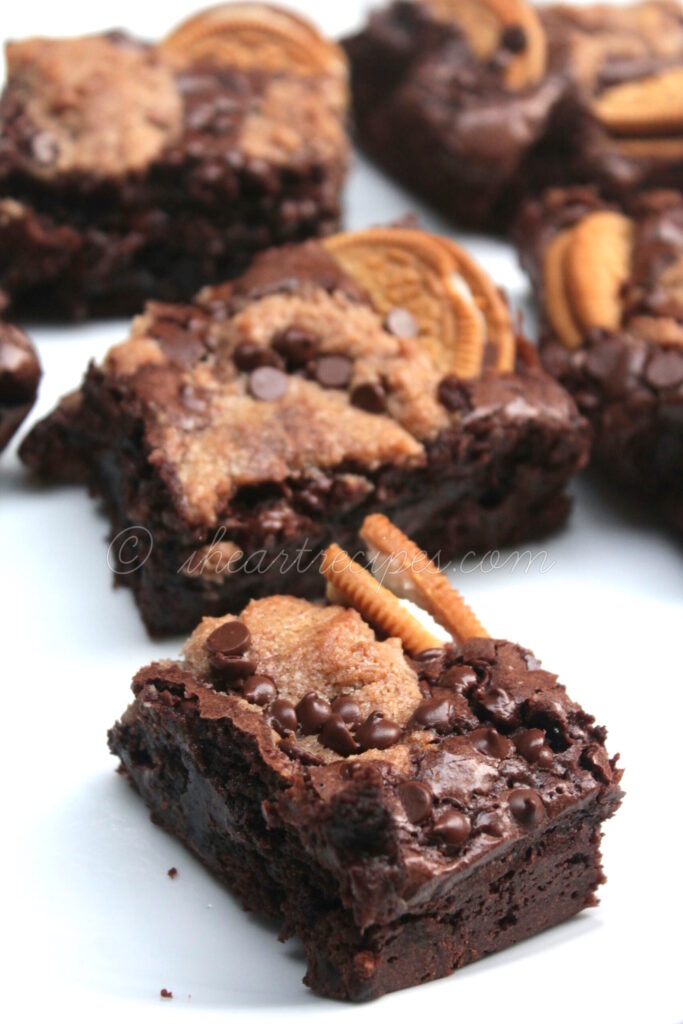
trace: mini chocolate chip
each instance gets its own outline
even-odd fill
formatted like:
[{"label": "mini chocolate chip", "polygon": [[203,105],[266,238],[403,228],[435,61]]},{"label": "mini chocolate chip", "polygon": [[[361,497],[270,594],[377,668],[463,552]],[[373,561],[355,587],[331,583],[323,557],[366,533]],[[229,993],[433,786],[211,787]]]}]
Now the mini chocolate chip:
[{"label": "mini chocolate chip", "polygon": [[448,669],[439,679],[439,686],[446,688],[457,690],[459,692],[466,692],[478,683],[478,678],[473,669],[465,665],[455,665]]},{"label": "mini chocolate chip", "polygon": [[341,716],[342,720],[349,725],[357,725],[361,720],[362,715],[359,705],[350,696],[342,695],[334,700],[331,705],[332,712]]},{"label": "mini chocolate chip", "polygon": [[402,731],[400,726],[390,719],[385,717],[382,711],[373,711],[356,730],[356,739],[363,750],[376,749],[386,749],[395,744],[400,739]]},{"label": "mini chocolate chip", "polygon": [[521,53],[527,48],[527,37],[524,28],[519,25],[509,25],[503,31],[500,38],[500,45],[505,49],[513,53]]},{"label": "mini chocolate chip", "polygon": [[511,813],[518,822],[526,827],[534,827],[540,824],[545,816],[545,809],[542,799],[535,790],[524,788],[518,788],[511,791],[508,796]]},{"label": "mini chocolate chip", "polygon": [[233,360],[237,369],[243,372],[250,372],[258,368],[266,366],[274,366],[281,369],[281,361],[278,355],[269,348],[250,342],[242,342],[234,349]]},{"label": "mini chocolate chip", "polygon": [[304,330],[294,326],[290,326],[276,335],[271,343],[273,347],[287,362],[297,366],[302,366],[314,358],[318,347],[318,340],[315,336]]},{"label": "mini chocolate chip", "polygon": [[324,724],[320,733],[320,742],[326,747],[343,756],[347,756],[358,752],[360,748],[347,725],[340,714],[333,713]]},{"label": "mini chocolate chip", "polygon": [[421,702],[415,711],[413,717],[414,721],[425,728],[432,728],[443,735],[451,731],[451,717],[454,710],[453,701],[449,695],[431,697]]},{"label": "mini chocolate chip", "polygon": [[463,412],[469,410],[470,406],[467,392],[462,381],[456,375],[450,375],[443,377],[438,386],[437,393],[438,400],[448,411],[455,412]]},{"label": "mini chocolate chip", "polygon": [[221,683],[236,685],[256,672],[257,665],[254,659],[238,655],[227,655],[217,652],[211,652],[209,660],[214,674]]},{"label": "mini chocolate chip", "polygon": [[297,716],[295,706],[289,701],[281,698],[276,700],[268,707],[268,722],[281,736],[295,732],[297,727]]},{"label": "mini chocolate chip", "polygon": [[354,406],[370,413],[379,414],[385,411],[387,402],[386,392],[380,382],[372,382],[362,384],[354,388],[351,394],[351,401]]},{"label": "mini chocolate chip", "polygon": [[246,679],[243,685],[242,692],[245,699],[251,703],[261,706],[265,706],[274,701],[277,697],[277,689],[273,681],[270,677],[263,675],[253,675]]},{"label": "mini chocolate chip", "polygon": [[471,827],[469,820],[465,815],[454,809],[449,809],[442,813],[437,819],[432,829],[432,835],[450,847],[455,848],[462,846],[470,835]]},{"label": "mini chocolate chip", "polygon": [[303,697],[297,706],[297,715],[299,724],[304,734],[309,735],[318,733],[332,713],[330,705],[326,699],[315,692],[310,692]]},{"label": "mini chocolate chip", "polygon": [[433,803],[432,793],[428,786],[418,781],[410,781],[401,785],[398,790],[398,794],[408,819],[412,823],[416,824],[424,820],[431,814]]},{"label": "mini chocolate chip", "polygon": [[251,372],[249,379],[249,389],[253,397],[262,401],[274,401],[283,397],[287,391],[288,379],[284,372],[274,367],[268,366],[261,366]]},{"label": "mini chocolate chip", "polygon": [[491,727],[482,727],[473,731],[468,735],[471,743],[478,752],[490,757],[500,759],[510,756],[514,748],[512,743],[495,729]]},{"label": "mini chocolate chip", "polygon": [[393,335],[400,338],[413,338],[418,335],[419,329],[416,319],[406,308],[396,307],[389,311],[385,318],[384,325],[386,330]]},{"label": "mini chocolate chip", "polygon": [[347,386],[351,378],[353,370],[353,363],[351,359],[342,355],[326,355],[319,357],[315,365],[315,375],[318,382],[322,387],[330,389],[341,389]]},{"label": "mini chocolate chip", "polygon": [[532,764],[538,763],[542,767],[548,767],[553,761],[553,753],[550,747],[545,743],[546,735],[544,731],[536,728],[526,730],[514,737],[514,744],[519,754]]},{"label": "mini chocolate chip", "polygon": [[244,653],[249,647],[251,642],[250,632],[244,624],[236,619],[225,623],[212,632],[206,642],[210,651],[224,655],[236,655]]}]

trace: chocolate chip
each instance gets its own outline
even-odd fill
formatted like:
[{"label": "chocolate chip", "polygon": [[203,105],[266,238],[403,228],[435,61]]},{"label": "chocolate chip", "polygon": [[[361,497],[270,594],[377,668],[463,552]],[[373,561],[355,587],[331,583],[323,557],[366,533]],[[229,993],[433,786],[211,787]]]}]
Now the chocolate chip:
[{"label": "chocolate chip", "polygon": [[438,401],[450,412],[464,412],[469,410],[470,406],[468,395],[463,383],[456,375],[448,375],[442,379],[438,385],[437,394]]},{"label": "chocolate chip", "polygon": [[360,750],[359,745],[354,738],[348,726],[340,715],[333,713],[324,724],[320,733],[320,742],[326,747],[343,756],[347,756]]},{"label": "chocolate chip", "polygon": [[455,690],[459,692],[466,692],[478,683],[478,678],[475,672],[469,666],[461,665],[455,665],[448,669],[439,679],[439,686]]},{"label": "chocolate chip", "polygon": [[309,735],[318,733],[332,713],[331,706],[327,700],[315,692],[310,692],[303,697],[297,706],[297,715],[299,724],[304,734]]},{"label": "chocolate chip", "polygon": [[215,653],[226,655],[236,655],[244,653],[249,647],[251,642],[250,632],[244,624],[236,619],[223,624],[211,633],[206,642],[209,650]]},{"label": "chocolate chip", "polygon": [[261,706],[265,706],[274,701],[277,697],[277,689],[273,681],[270,677],[263,675],[253,675],[245,680],[242,690],[244,698],[251,703]]},{"label": "chocolate chip", "polygon": [[449,695],[435,696],[422,701],[414,712],[413,719],[418,725],[436,730],[438,733],[445,734],[451,731],[451,717],[454,710],[453,701]]},{"label": "chocolate chip", "polygon": [[478,752],[490,757],[500,759],[510,756],[514,748],[512,743],[495,729],[491,727],[482,727],[473,731],[469,735],[470,742]]},{"label": "chocolate chip", "polygon": [[297,716],[295,707],[291,702],[285,699],[277,699],[268,707],[268,722],[279,734],[283,736],[296,731],[297,727]]},{"label": "chocolate chip", "polygon": [[255,659],[237,655],[226,655],[219,652],[210,652],[210,663],[215,679],[225,685],[236,685],[256,672],[257,665]]},{"label": "chocolate chip", "polygon": [[[412,664],[420,679],[423,679],[430,683],[435,683],[440,677],[442,672],[445,659],[445,652],[443,648],[432,648],[422,652],[412,660]],[[426,696],[430,696],[428,690]]]},{"label": "chocolate chip", "polygon": [[382,385],[378,382],[363,383],[354,388],[351,394],[351,401],[354,406],[370,413],[379,414],[385,411],[387,402],[387,398],[386,393]]},{"label": "chocolate chip", "polygon": [[553,750],[545,743],[546,735],[543,730],[533,728],[525,730],[513,738],[515,746],[519,754],[532,764],[538,763],[542,767],[547,767],[553,763]]},{"label": "chocolate chip", "polygon": [[315,375],[318,382],[322,387],[330,389],[341,389],[347,386],[351,378],[353,370],[353,363],[351,359],[342,355],[326,355],[319,358],[316,363],[315,370]]},{"label": "chocolate chip", "polygon": [[303,366],[315,357],[318,346],[318,339],[313,335],[303,329],[292,326],[280,332],[273,339],[272,346],[287,362],[296,366]]},{"label": "chocolate chip", "polygon": [[400,739],[402,731],[400,726],[390,719],[385,717],[382,711],[373,711],[356,730],[356,739],[363,750],[376,749],[386,749],[393,745]]},{"label": "chocolate chip", "polygon": [[519,25],[509,25],[503,31],[500,38],[500,46],[514,54],[524,52],[527,46],[527,37],[524,28]]},{"label": "chocolate chip", "polygon": [[431,814],[433,803],[432,791],[425,784],[415,781],[410,781],[401,785],[398,790],[398,794],[408,819],[411,823],[415,824],[425,820]]},{"label": "chocolate chip", "polygon": [[471,827],[469,820],[465,815],[454,809],[448,809],[438,817],[432,829],[432,835],[450,847],[455,848],[462,846],[470,835]]},{"label": "chocolate chip", "polygon": [[396,307],[389,311],[385,318],[384,325],[386,330],[393,335],[400,338],[413,338],[418,336],[419,328],[416,319],[406,308]]},{"label": "chocolate chip", "polygon": [[511,813],[518,822],[526,827],[534,827],[540,824],[545,816],[545,808],[542,800],[535,790],[523,788],[511,790],[508,797]]},{"label": "chocolate chip", "polygon": [[287,391],[288,379],[285,373],[275,367],[261,366],[251,372],[249,379],[249,389],[253,397],[262,401],[274,401],[283,397]]},{"label": "chocolate chip", "polygon": [[334,700],[331,705],[332,712],[340,716],[345,723],[352,725],[357,725],[361,720],[362,715],[359,705],[350,696],[342,695]]},{"label": "chocolate chip", "polygon": [[278,354],[269,348],[250,342],[242,342],[234,349],[233,360],[237,369],[243,372],[250,372],[262,367],[272,366],[278,369],[282,367],[282,362]]},{"label": "chocolate chip", "polygon": [[683,380],[683,353],[671,350],[659,352],[650,360],[646,372],[646,379],[653,387],[663,389],[677,387]]},{"label": "chocolate chip", "polygon": [[496,724],[513,725],[519,724],[519,710],[516,703],[502,687],[481,685],[475,692],[474,696],[481,707],[493,720]]}]

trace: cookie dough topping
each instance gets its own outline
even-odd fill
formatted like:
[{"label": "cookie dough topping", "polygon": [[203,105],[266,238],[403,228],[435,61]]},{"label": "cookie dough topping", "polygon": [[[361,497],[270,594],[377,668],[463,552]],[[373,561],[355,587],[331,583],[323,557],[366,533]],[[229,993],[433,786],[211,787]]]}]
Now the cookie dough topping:
[{"label": "cookie dough topping", "polygon": [[181,65],[188,65],[204,62],[242,68],[258,68],[273,72],[283,71],[300,76],[323,74],[346,79],[346,63],[342,51],[334,44],[323,38],[308,21],[276,6],[258,3],[224,3],[204,10],[184,21],[161,42],[160,49],[165,55]]},{"label": "cookie dough topping", "polygon": [[537,14],[524,0],[419,0],[438,19],[448,22],[455,22],[462,30],[473,50],[480,59],[491,59],[498,49],[508,50],[511,54],[505,73],[505,83],[510,90],[517,90],[533,85],[544,76],[546,68],[546,40],[545,33]]},{"label": "cookie dough topping", "polygon": [[503,372],[512,371],[514,364],[515,341],[507,306],[481,268],[455,243],[420,230],[401,228],[373,228],[368,230],[338,234],[325,241],[324,245],[331,256],[367,292],[375,307],[384,317],[388,330],[400,336],[416,335],[442,373],[471,378],[480,375],[486,365]]}]

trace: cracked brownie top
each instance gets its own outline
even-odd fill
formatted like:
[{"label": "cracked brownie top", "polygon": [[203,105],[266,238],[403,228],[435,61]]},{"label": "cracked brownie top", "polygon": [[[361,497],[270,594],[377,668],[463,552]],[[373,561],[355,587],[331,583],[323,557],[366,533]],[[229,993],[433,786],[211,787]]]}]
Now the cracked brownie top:
[{"label": "cracked brownie top", "polygon": [[138,176],[160,165],[179,165],[187,161],[201,164],[207,188],[222,180],[221,163],[265,162],[276,167],[346,161],[346,67],[340,49],[323,39],[308,23],[266,5],[236,3],[209,10],[188,20],[158,45],[145,45],[120,32],[72,39],[31,39],[7,45],[8,80],[0,105],[0,177],[22,174],[52,185],[86,179],[94,183]]},{"label": "cracked brownie top", "polygon": [[[545,828],[569,808],[594,800],[604,801],[606,817],[618,806],[620,772],[604,750],[605,734],[527,650],[492,638],[432,562],[381,515],[367,518],[361,531],[373,575],[338,548],[329,548],[322,563],[332,603],[324,607],[283,595],[251,602],[240,616],[204,620],[185,645],[181,662],[162,662],[141,671],[133,685],[139,701],[166,704],[227,729],[225,743],[234,730],[250,736],[265,764],[282,778],[282,795],[265,809],[270,824],[308,824],[312,846],[325,835],[327,868],[343,875],[346,852],[334,844],[335,821],[359,800],[365,810],[365,836],[359,824],[356,853],[371,842],[366,854],[400,853],[403,874],[390,900],[384,891],[380,905],[359,893],[351,896],[359,924],[390,917],[434,893],[435,879],[472,864],[527,832]],[[391,593],[410,596],[450,630],[449,640],[437,639]]]}]

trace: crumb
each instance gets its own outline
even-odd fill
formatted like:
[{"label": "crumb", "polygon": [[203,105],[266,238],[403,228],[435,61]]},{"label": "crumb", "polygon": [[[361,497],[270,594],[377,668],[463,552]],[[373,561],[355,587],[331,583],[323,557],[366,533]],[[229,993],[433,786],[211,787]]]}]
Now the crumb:
[{"label": "crumb", "polygon": [[173,879],[177,877],[178,873],[178,872],[177,868],[173,867],[171,867],[168,871],[167,873],[169,878]]},{"label": "crumb", "polygon": [[173,999],[173,993],[165,988],[161,988],[160,993],[160,997],[164,999]]}]

